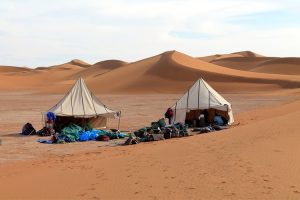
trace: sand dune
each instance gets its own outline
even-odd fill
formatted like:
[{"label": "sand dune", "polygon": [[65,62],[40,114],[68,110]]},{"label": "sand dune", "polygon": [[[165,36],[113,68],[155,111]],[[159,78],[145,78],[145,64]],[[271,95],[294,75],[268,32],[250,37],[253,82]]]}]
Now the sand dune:
[{"label": "sand dune", "polygon": [[127,64],[126,62],[119,60],[104,60],[106,61],[101,61],[94,64],[90,66],[86,69],[85,70],[78,73],[77,75],[84,76],[82,77],[98,76],[123,66]]},{"label": "sand dune", "polygon": [[250,71],[266,73],[279,74],[299,75],[300,75],[300,58],[296,58],[289,57],[285,58],[276,58],[257,64],[257,66]]},{"label": "sand dune", "polygon": [[269,60],[271,60],[274,58],[270,57],[229,57],[231,58],[227,58],[219,59],[211,61],[211,63],[221,66],[233,69],[249,71],[255,68],[260,64]]},{"label": "sand dune", "polygon": [[57,65],[55,65],[47,67],[37,67],[36,70],[51,70],[55,69],[66,70],[79,69],[86,68],[90,66],[91,66],[91,65],[83,61],[76,59],[70,61],[69,62]]},{"label": "sand dune", "polygon": [[69,62],[70,64],[79,66],[84,67],[88,67],[91,65],[83,61],[78,59],[75,59]]},{"label": "sand dune", "polygon": [[22,67],[8,66],[0,66],[0,73],[8,73],[23,72],[27,72],[33,70],[31,69],[26,67]]},{"label": "sand dune", "polygon": [[[290,76],[265,74],[237,70],[226,68],[199,60],[179,52],[174,51],[170,51],[159,55],[146,59],[132,63],[107,73],[103,76],[94,77],[88,80],[91,87],[98,92],[109,92],[113,91],[120,92],[124,91],[137,92],[174,92],[183,91],[197,79],[202,77],[220,90],[228,88],[235,90],[235,85],[231,86],[223,83],[244,83],[239,86],[256,83],[264,83],[273,87],[276,85],[280,87],[298,87],[299,85],[300,77],[295,76],[295,77]],[[106,83],[111,83],[104,88],[97,87],[98,85],[102,85]]]},{"label": "sand dune", "polygon": [[[0,86],[0,90],[22,90],[26,89],[45,93],[65,93],[79,76],[83,76],[86,80],[88,84],[94,92],[109,93],[151,93],[162,92],[181,93],[187,89],[194,81],[201,77],[208,81],[212,86],[221,91],[259,90],[286,88],[299,88],[300,76],[267,74],[250,71],[237,70],[233,67],[224,67],[215,64],[230,62],[235,59],[235,67],[240,66],[238,63],[244,63],[244,68],[248,70],[253,70],[249,62],[260,64],[261,70],[268,67],[269,58],[265,57],[260,57],[254,53],[250,52],[238,52],[233,55],[239,55],[239,57],[229,57],[216,60],[211,63],[198,59],[176,51],[169,51],[155,56],[131,63],[126,63],[119,60],[110,60],[99,62],[93,65],[89,65],[82,61],[74,60],[67,63],[43,68],[38,68],[34,70],[30,70],[24,74],[15,72],[8,74],[0,74],[3,82]],[[295,68],[293,73],[297,72]],[[251,57],[243,57],[249,55]]]},{"label": "sand dune", "polygon": [[17,91],[21,90],[38,91],[46,91],[61,92],[65,91],[73,82],[72,80],[69,84],[68,80],[72,79],[72,75],[73,75],[85,69],[82,65],[82,63],[73,60],[67,63],[48,67],[39,67],[35,69],[28,70],[24,72],[16,71],[9,73],[0,73],[1,84],[0,85],[0,90],[5,91]]},{"label": "sand dune", "polygon": [[251,57],[251,58],[264,57],[264,56],[258,54],[251,51],[239,51],[241,52],[237,52],[228,54],[217,54],[203,57],[199,57],[199,59],[207,62],[211,62],[216,61],[222,59],[230,58],[234,58]]},{"label": "sand dune", "polygon": [[230,53],[233,55],[239,55],[243,57],[264,57],[264,56],[251,51],[239,51],[241,52]]},{"label": "sand dune", "polygon": [[215,55],[204,57],[200,57],[201,60],[214,64],[228,68],[239,70],[273,74],[299,75],[300,75],[300,58],[290,57],[283,58],[271,57],[265,57],[252,52],[246,51],[244,52],[239,52],[230,54],[222,55]]},{"label": "sand dune", "polygon": [[[91,87],[95,85],[104,83],[109,82],[110,84],[105,88],[100,88],[94,87],[95,90],[99,90],[103,92],[114,91],[120,92],[124,91],[137,92],[160,92],[168,90],[175,92],[183,89],[193,81],[200,77],[199,69],[188,68],[183,66],[175,61],[173,57],[181,53],[174,51],[170,51],[162,54],[129,64],[108,73],[103,76],[95,77],[89,80]],[[199,61],[205,65],[211,65],[211,64]]]}]

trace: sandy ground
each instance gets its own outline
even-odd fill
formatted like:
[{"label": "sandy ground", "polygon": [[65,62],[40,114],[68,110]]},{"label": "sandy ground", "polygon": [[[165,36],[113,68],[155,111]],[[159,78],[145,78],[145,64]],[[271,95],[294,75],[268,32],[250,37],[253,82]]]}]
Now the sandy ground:
[{"label": "sandy ground", "polygon": [[[20,130],[21,126],[29,120],[37,128],[41,127],[41,112],[49,108],[60,99],[63,95],[40,95],[28,93],[1,93],[0,107],[1,111],[1,138],[2,142],[0,156],[0,199],[7,199],[300,199],[300,180],[299,175],[300,163],[298,146],[299,136],[298,125],[294,120],[300,117],[299,89],[264,93],[227,93],[223,95],[233,104],[239,126],[220,132],[133,146],[120,146],[108,147],[109,143],[101,142],[76,143],[63,145],[49,145],[36,143],[37,137],[19,137],[16,133]],[[123,114],[121,128],[127,130],[139,128],[150,122],[160,118],[165,109],[181,96],[180,94],[153,95],[101,95],[101,100],[116,109],[120,108],[121,100]],[[111,127],[115,126],[115,122],[110,122]]]},{"label": "sandy ground", "polygon": [[[61,145],[58,149],[56,145],[42,145],[36,142],[41,137],[35,136],[26,137],[18,135],[23,125],[28,122],[32,123],[37,130],[41,129],[43,125],[42,117],[41,113],[53,106],[57,101],[63,97],[62,95],[37,95],[29,92],[25,93],[0,93],[1,98],[0,101],[1,119],[0,128],[1,149],[0,155],[0,164],[16,160],[32,159],[44,155],[44,153],[56,155],[65,154],[94,149],[107,144],[102,142],[77,143],[65,145]],[[122,109],[123,112],[120,125],[121,130],[126,131],[134,131],[142,127],[149,125],[151,121],[156,121],[162,117],[165,110],[175,102],[182,94],[168,94],[164,95],[158,94],[151,95],[103,95],[97,97],[102,99],[104,103],[109,105],[116,110]],[[289,102],[295,99],[293,93],[285,95],[276,94],[272,95],[262,95],[241,93],[237,94],[228,93],[223,95],[234,104],[234,114],[257,108],[266,107],[280,104],[285,102]],[[108,126],[115,129],[119,120],[109,120]],[[240,122],[239,117],[235,121]],[[121,100],[122,105],[119,104]],[[42,139],[49,139],[47,137]]]}]

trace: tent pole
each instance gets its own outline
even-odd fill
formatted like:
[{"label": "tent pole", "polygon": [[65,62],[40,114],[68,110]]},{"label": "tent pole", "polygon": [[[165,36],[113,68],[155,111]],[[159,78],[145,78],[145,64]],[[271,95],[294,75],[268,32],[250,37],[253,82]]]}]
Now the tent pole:
[{"label": "tent pole", "polygon": [[121,114],[121,110],[119,116],[119,117],[117,130],[119,131],[120,127]]},{"label": "tent pole", "polygon": [[172,124],[173,126],[176,120],[176,115],[177,107],[177,103],[176,101],[175,108],[175,113],[174,120],[173,120]]},{"label": "tent pole", "polygon": [[42,116],[42,126],[45,127],[45,125],[44,114],[45,113],[41,112]]}]

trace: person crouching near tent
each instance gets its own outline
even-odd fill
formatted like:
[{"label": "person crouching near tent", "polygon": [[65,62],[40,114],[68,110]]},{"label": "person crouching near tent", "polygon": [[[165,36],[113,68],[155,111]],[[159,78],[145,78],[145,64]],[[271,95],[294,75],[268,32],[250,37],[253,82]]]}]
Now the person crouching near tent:
[{"label": "person crouching near tent", "polygon": [[165,118],[167,118],[170,126],[172,124],[173,112],[172,108],[168,108],[166,112],[165,113]]}]

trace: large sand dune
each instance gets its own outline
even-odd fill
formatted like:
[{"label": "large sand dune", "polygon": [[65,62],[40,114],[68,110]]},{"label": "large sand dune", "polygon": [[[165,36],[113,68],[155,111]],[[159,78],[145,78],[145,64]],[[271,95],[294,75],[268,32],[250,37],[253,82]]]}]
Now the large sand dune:
[{"label": "large sand dune", "polygon": [[[183,91],[197,79],[202,77],[220,90],[228,88],[235,91],[236,87],[234,84],[241,83],[240,87],[244,86],[247,87],[252,84],[261,83],[272,86],[287,87],[299,87],[300,77],[296,76],[274,75],[243,71],[226,68],[194,58],[179,52],[171,51],[153,57],[132,63],[107,73],[103,76],[94,77],[88,80],[88,81],[93,89],[100,92],[106,92],[113,91],[120,92],[124,91],[129,92],[174,92]],[[97,85],[102,85],[106,83],[110,83],[104,88],[97,87]],[[228,83],[234,83],[229,86]]]},{"label": "large sand dune", "polygon": [[[270,60],[268,57],[263,57],[251,52],[238,52],[221,59],[216,59],[210,63],[187,55],[176,51],[169,51],[158,55],[138,61],[130,63],[118,60],[111,60],[103,61],[90,65],[83,61],[75,60],[62,64],[48,67],[42,67],[32,70],[21,68],[11,68],[10,73],[1,72],[0,67],[0,76],[2,83],[0,86],[0,90],[28,90],[46,93],[65,93],[79,76],[83,76],[86,80],[88,84],[94,92],[109,93],[156,93],[158,92],[181,93],[189,87],[198,78],[202,77],[218,90],[223,91],[256,90],[260,90],[284,88],[299,88],[300,80],[296,65],[298,59],[294,58],[293,60],[275,59]],[[257,73],[261,71],[269,71],[272,67],[274,73],[273,65],[278,62],[291,65],[284,73],[285,68],[281,67],[281,74],[277,75],[269,73]],[[281,75],[283,74],[292,74],[294,75]],[[222,64],[228,67],[219,66]],[[259,66],[257,69],[252,66]],[[239,70],[243,68],[246,70]]]}]

